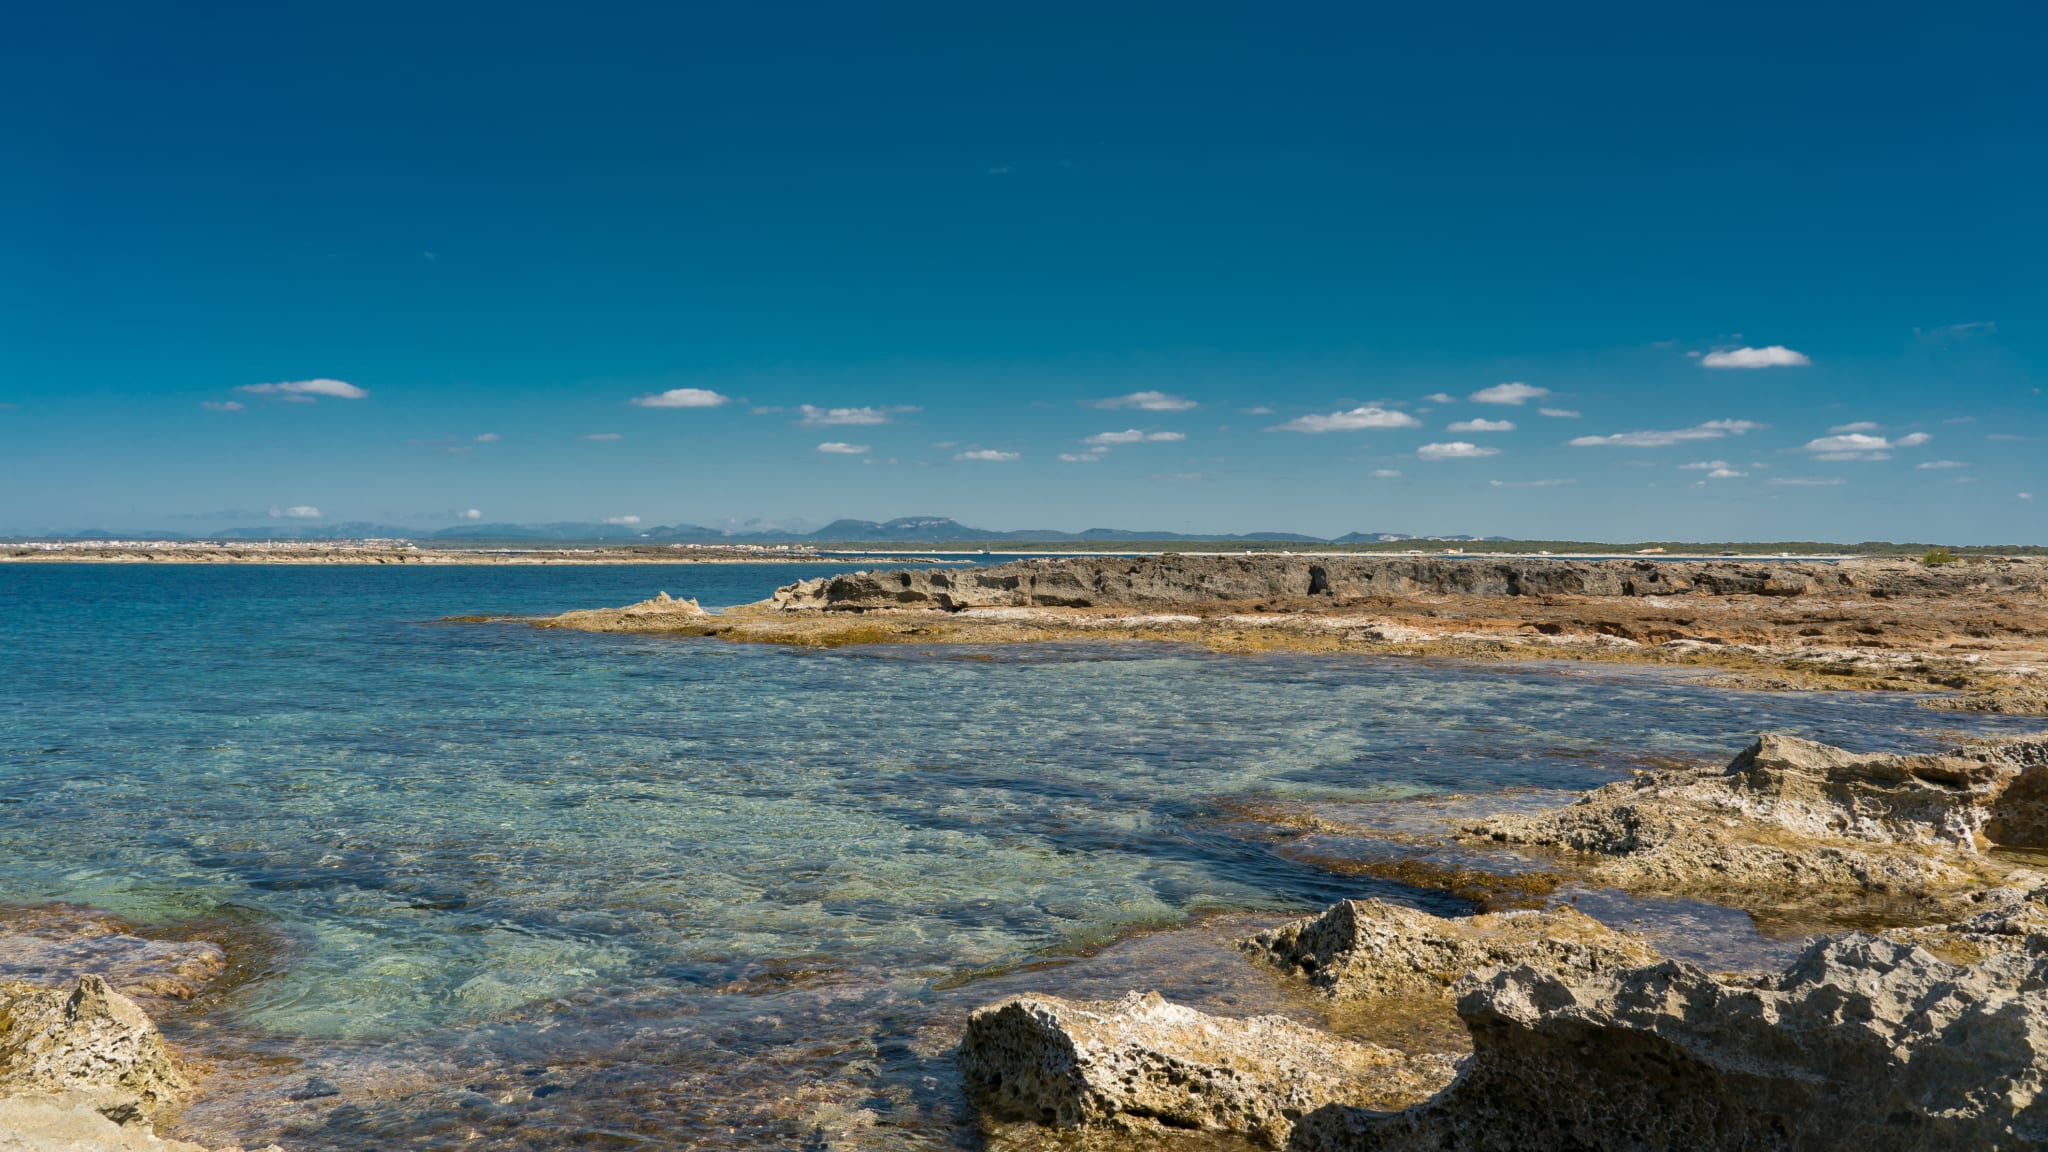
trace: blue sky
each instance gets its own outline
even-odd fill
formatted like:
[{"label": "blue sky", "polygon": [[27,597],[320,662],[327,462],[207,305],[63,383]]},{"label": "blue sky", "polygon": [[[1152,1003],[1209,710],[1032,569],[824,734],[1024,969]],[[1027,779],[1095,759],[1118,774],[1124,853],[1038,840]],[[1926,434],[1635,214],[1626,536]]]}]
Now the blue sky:
[{"label": "blue sky", "polygon": [[1455,532],[1582,538],[1798,538],[2048,542],[2048,75],[2035,58],[2048,18],[2036,4],[1459,6],[741,5],[149,5],[12,5],[0,33],[0,532],[369,520],[428,528],[483,521],[788,522],[935,513],[990,527]]}]

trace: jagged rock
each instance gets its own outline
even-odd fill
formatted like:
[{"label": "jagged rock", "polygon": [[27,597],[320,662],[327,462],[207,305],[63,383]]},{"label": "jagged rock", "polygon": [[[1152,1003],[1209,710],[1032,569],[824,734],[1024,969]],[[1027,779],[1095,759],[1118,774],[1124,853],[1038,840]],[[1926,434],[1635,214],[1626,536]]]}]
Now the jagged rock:
[{"label": "jagged rock", "polygon": [[1408,1056],[1391,1049],[1345,1040],[1278,1017],[1220,1018],[1166,1002],[1155,993],[1133,993],[1114,1003],[1078,1003],[1040,996],[1017,997],[976,1011],[968,1024],[958,1060],[971,1095],[992,1114],[1063,1127],[1201,1130],[1240,1133],[1269,1146],[1281,1146],[1299,1116],[1333,1103],[1386,1109],[1423,1099],[1450,1082],[1456,1067],[1451,1056]]},{"label": "jagged rock", "polygon": [[2048,995],[2048,955],[2010,951],[1963,968],[1896,941],[1856,934],[1814,943],[1784,975],[1750,982],[1722,982],[1683,962],[1567,979],[1523,965],[1463,981],[1458,1006],[1476,1049],[1456,1083],[1432,1100],[1394,1117],[1339,1105],[1320,1110],[1297,1126],[1291,1147],[1302,1152],[1539,1152],[1588,1149],[1823,1150],[1910,1152],[2036,1148],[2048,1145]]},{"label": "jagged rock", "polygon": [[109,1102],[101,1109],[117,1120],[152,1114],[178,1101],[191,1087],[174,1063],[153,1022],[135,1003],[112,991],[99,975],[83,975],[68,989],[50,989],[15,983],[0,985],[0,1092],[11,1094],[90,1091]]},{"label": "jagged rock", "polygon": [[1583,974],[1655,963],[1661,957],[1647,943],[1609,928],[1575,910],[1513,911],[1450,919],[1374,900],[1343,900],[1323,912],[1241,940],[1240,948],[1285,970],[1303,973],[1313,987],[1338,1000],[1405,995],[1447,996],[1460,977],[1477,970],[1521,964],[1564,974]]},{"label": "jagged rock", "polygon": [[1966,747],[1935,755],[1863,755],[1789,736],[1766,734],[1721,770],[1663,770],[1603,787],[1564,808],[1532,815],[1499,816],[1466,826],[1466,833],[1502,842],[1569,850],[1595,856],[1591,871],[1599,880],[1623,886],[1674,889],[1840,889],[1914,893],[1983,885],[2008,871],[1979,851],[1988,840],[2028,848],[2048,845],[2048,741],[2034,740]]},{"label": "jagged rock", "polygon": [[1952,923],[1887,929],[1881,934],[1888,939],[1920,947],[1951,963],[1969,964],[2000,953],[2026,951],[2048,955],[2048,888],[2003,887],[1969,894],[1959,910],[1962,918]]}]

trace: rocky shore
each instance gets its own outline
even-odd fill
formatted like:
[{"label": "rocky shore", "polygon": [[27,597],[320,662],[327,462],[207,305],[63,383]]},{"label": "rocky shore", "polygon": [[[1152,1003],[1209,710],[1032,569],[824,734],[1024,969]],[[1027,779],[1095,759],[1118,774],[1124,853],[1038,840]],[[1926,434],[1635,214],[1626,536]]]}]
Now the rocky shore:
[{"label": "rocky shore", "polygon": [[1780,972],[1718,973],[1660,956],[1649,941],[1616,931],[1568,908],[1445,918],[1372,900],[1353,900],[1242,941],[1247,957],[1330,998],[1393,1014],[1418,1001],[1454,1005],[1468,1049],[1387,1049],[1271,1019],[1209,1016],[1137,992],[1116,1003],[1070,1003],[1046,996],[1017,996],[977,1011],[964,1033],[960,1061],[964,1084],[996,1133],[1016,1124],[1068,1131],[1079,1147],[1116,1147],[1133,1138],[1171,1142],[1198,1132],[1296,1152],[1629,1149],[2009,1149],[2048,1143],[2048,881],[2015,856],[2048,848],[2036,797],[2048,778],[2048,739],[1984,743],[1924,756],[1867,756],[1790,737],[1766,734],[1721,770],[1668,769],[1595,791],[1558,811],[1476,820],[1448,830],[1452,837],[1553,849],[1586,877],[1625,889],[1678,887],[1733,903],[1833,896],[1848,904],[1878,886],[1911,896],[1925,922],[1819,936]]},{"label": "rocky shore", "polygon": [[1933,566],[1906,560],[1787,561],[1301,556],[1166,556],[1146,558],[1070,557],[955,570],[911,569],[848,573],[787,585],[768,600],[698,619],[642,606],[574,612],[532,623],[544,627],[711,636],[732,640],[828,647],[862,643],[1006,643],[1067,639],[1180,641],[1231,652],[1279,649],[1494,659],[1572,659],[1699,667],[1717,671],[1727,686],[1757,689],[1877,689],[1939,693],[1931,707],[2048,716],[2048,560],[1982,560]]}]

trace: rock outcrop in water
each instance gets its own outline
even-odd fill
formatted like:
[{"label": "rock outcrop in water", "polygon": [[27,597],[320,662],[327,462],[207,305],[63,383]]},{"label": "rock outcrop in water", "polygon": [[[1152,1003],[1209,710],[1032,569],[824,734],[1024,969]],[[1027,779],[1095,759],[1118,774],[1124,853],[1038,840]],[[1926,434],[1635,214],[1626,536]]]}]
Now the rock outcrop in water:
[{"label": "rock outcrop in water", "polygon": [[1499,842],[1581,852],[1596,858],[1590,873],[1604,883],[1653,890],[1847,891],[1930,894],[1986,883],[2005,871],[1981,854],[1987,842],[2017,847],[2048,847],[2048,740],[2025,740],[1963,748],[1936,755],[1864,755],[1788,736],[1766,734],[1722,770],[1664,770],[1595,790],[1568,807],[1538,814],[1497,817],[1469,825],[1466,832]]},{"label": "rock outcrop in water", "polygon": [[1886,596],[1943,595],[2008,586],[2038,589],[2048,568],[2027,562],[1937,569],[1899,561],[1809,562],[1599,560],[1571,561],[1535,557],[1453,558],[1316,555],[1201,556],[1169,554],[1139,558],[1093,556],[1028,560],[976,569],[857,572],[804,581],[779,589],[773,602],[784,608],[853,611],[888,608],[1050,607],[1119,608],[1272,601],[1358,602],[1438,596],[1475,598],[1713,596],[1796,597],[1828,590],[1847,589]]},{"label": "rock outcrop in water", "polygon": [[1234,1132],[1271,1147],[1282,1147],[1299,1117],[1332,1104],[1389,1110],[1426,1098],[1452,1080],[1456,1066],[1449,1056],[1411,1057],[1391,1049],[1349,1041],[1276,1017],[1225,1019],[1166,1002],[1156,994],[1132,994],[1115,1003],[1074,1003],[1041,996],[1017,997],[980,1010],[971,1017],[958,1059],[971,1096],[996,1116],[1028,1120],[1062,1128]]},{"label": "rock outcrop in water", "polygon": [[1322,1109],[1297,1126],[1292,1147],[1303,1152],[1544,1152],[1587,1149],[1808,1150],[1856,1149],[1860,1152],[1938,1152],[2048,1146],[2048,953],[2006,952],[1964,968],[1905,944],[1856,934],[1817,942],[1784,975],[1747,984],[1723,982],[1679,961],[1617,973],[1566,978],[1525,966],[1477,975],[1462,983],[1459,1008],[1476,1048],[1456,1083],[1429,1102],[1395,1117],[1341,1106]]},{"label": "rock outcrop in water", "polygon": [[1375,900],[1343,900],[1322,913],[1254,935],[1240,943],[1243,950],[1284,970],[1301,973],[1314,988],[1335,999],[1365,999],[1396,996],[1447,996],[1460,978],[1473,971],[1524,964],[1558,974],[1583,975],[1656,963],[1662,957],[1649,945],[1570,909],[1502,912],[1461,918],[1444,918]]}]

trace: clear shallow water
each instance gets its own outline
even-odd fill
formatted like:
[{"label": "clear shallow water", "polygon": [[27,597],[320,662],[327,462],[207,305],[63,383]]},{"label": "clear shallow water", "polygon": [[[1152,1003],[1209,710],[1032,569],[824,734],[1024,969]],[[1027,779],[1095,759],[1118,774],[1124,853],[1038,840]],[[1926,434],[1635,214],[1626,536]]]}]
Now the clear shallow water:
[{"label": "clear shallow water", "polygon": [[[867,1093],[938,1092],[915,1042],[936,987],[1212,911],[1298,909],[1369,891],[1426,901],[1427,895],[1302,864],[1223,828],[1218,803],[1243,796],[1355,802],[1440,792],[1596,786],[1637,753],[1724,758],[1765,727],[1871,749],[1925,743],[1924,730],[1966,722],[1894,696],[1730,693],[1639,671],[1276,655],[1223,657],[1156,645],[808,650],[442,622],[449,615],[547,612],[636,601],[660,589],[717,604],[744,602],[831,565],[420,568],[0,565],[0,904],[71,901],[150,923],[228,913],[282,942],[271,972],[238,988],[215,1016],[247,1044],[297,1055],[341,1083],[409,1085],[379,1112],[354,1099],[318,1124],[275,1118],[302,1146],[362,1146],[384,1138],[542,1143],[618,1126],[597,1098],[513,1090],[509,1128],[460,1119],[471,1080],[540,1060],[602,1065],[603,1100],[670,1111],[669,1135],[702,1119],[690,1142],[718,1146],[729,1096],[776,1091],[777,1079],[835,1076]],[[749,1046],[747,1021],[780,1011],[772,1039]]]}]

